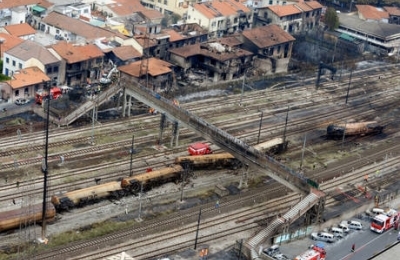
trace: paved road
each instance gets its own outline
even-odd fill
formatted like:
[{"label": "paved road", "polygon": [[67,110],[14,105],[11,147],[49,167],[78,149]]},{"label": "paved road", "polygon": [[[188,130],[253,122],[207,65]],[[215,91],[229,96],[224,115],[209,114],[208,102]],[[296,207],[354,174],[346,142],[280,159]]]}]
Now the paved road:
[{"label": "paved road", "polygon": [[[387,232],[380,235],[369,230],[369,222],[363,220],[364,228],[362,231],[352,231],[344,238],[332,244],[324,244],[327,252],[327,258],[330,260],[364,260],[369,258],[379,252],[383,250],[388,246],[396,242],[398,231],[394,230],[390,230]],[[309,238],[304,238],[304,239],[290,243],[281,245],[281,251],[291,259],[302,252],[301,250],[306,251],[308,246],[316,242]],[[356,251],[351,253],[351,248],[354,242]]]}]

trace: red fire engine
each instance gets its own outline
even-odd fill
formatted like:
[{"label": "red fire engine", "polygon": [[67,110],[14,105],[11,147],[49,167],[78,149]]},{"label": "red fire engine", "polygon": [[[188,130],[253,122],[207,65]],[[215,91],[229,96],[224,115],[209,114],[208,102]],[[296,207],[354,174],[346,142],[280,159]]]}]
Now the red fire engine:
[{"label": "red fire engine", "polygon": [[[48,91],[44,90],[40,90],[36,92],[35,97],[35,102],[40,105],[42,104],[44,99],[46,99],[48,95]],[[53,99],[57,99],[62,95],[62,91],[61,89],[57,87],[52,87],[50,91],[50,98]]]},{"label": "red fire engine", "polygon": [[192,144],[188,147],[188,151],[190,155],[200,155],[211,154],[212,152],[212,151],[209,145],[204,143],[199,142],[197,143]]},{"label": "red fire engine", "polygon": [[312,245],[310,249],[300,255],[296,257],[295,256],[295,260],[325,260],[326,258],[326,252],[322,245]]},{"label": "red fire engine", "polygon": [[399,219],[399,214],[396,210],[392,209],[389,209],[383,213],[378,215],[374,217],[371,223],[370,229],[375,232],[378,233],[382,233],[393,227],[398,223]]}]

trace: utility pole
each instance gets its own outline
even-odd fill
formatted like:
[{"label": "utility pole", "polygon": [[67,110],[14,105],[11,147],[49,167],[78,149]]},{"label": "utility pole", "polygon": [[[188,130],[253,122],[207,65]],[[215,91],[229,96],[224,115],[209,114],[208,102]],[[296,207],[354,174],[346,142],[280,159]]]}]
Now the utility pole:
[{"label": "utility pole", "polygon": [[351,84],[352,74],[353,70],[351,70],[350,73],[349,81],[348,85],[346,98],[345,103],[346,104],[347,104],[349,95],[349,92]]},{"label": "utility pole", "polygon": [[302,155],[299,169],[302,170],[303,163],[304,159],[304,155],[306,142],[306,136],[305,134],[302,150]]},{"label": "utility pole", "polygon": [[246,70],[243,77],[242,85],[241,94],[239,105],[240,106],[242,106],[242,102],[244,90],[245,82],[246,74]]},{"label": "utility pole", "polygon": [[50,100],[50,81],[45,84],[49,94],[47,97],[47,109],[46,124],[45,145],[45,153],[43,162],[42,167],[42,171],[44,175],[43,195],[42,214],[42,230],[41,237],[45,242],[46,240],[46,214],[47,200],[46,202],[47,194],[47,189],[48,167],[48,149],[49,127],[49,122]]},{"label": "utility pole", "polygon": [[132,168],[133,159],[134,149],[134,134],[132,137],[132,142],[130,151],[131,155],[130,162],[130,169],[129,176],[131,177],[133,175]]},{"label": "utility pole", "polygon": [[201,215],[201,207],[200,209],[198,219],[197,227],[196,232],[195,242],[194,246],[194,250],[198,249],[197,248],[198,236],[200,223]]},{"label": "utility pole", "polygon": [[263,116],[263,111],[259,111],[261,112],[261,116],[259,126],[258,136],[257,143],[258,145],[260,141],[260,136],[262,124]]}]

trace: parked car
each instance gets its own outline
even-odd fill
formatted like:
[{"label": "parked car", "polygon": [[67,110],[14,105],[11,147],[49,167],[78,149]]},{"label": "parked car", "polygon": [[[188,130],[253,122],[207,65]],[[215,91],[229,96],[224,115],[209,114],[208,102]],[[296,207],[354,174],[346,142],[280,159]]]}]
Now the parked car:
[{"label": "parked car", "polygon": [[362,230],[363,227],[361,223],[357,221],[351,220],[353,221],[349,221],[348,223],[348,227],[351,229],[360,230]]},{"label": "parked car", "polygon": [[315,232],[311,234],[311,238],[314,240],[324,241],[327,242],[332,243],[336,241],[336,240],[333,234],[324,232]]},{"label": "parked car", "polygon": [[329,231],[331,233],[336,237],[339,238],[343,238],[345,235],[345,233],[342,228],[336,227],[331,227]]},{"label": "parked car", "polygon": [[24,98],[19,98],[15,100],[15,104],[19,105],[23,105],[29,103],[29,100]]},{"label": "parked car", "polygon": [[343,221],[337,226],[340,228],[346,233],[348,233],[350,230],[348,226],[348,222],[347,221]]},{"label": "parked car", "polygon": [[272,246],[263,250],[263,254],[264,253],[269,256],[274,256],[278,254],[280,254],[279,246],[277,245],[272,245]]},{"label": "parked car", "polygon": [[275,255],[274,254],[273,258],[279,260],[289,260],[289,258],[287,256],[280,253]]}]

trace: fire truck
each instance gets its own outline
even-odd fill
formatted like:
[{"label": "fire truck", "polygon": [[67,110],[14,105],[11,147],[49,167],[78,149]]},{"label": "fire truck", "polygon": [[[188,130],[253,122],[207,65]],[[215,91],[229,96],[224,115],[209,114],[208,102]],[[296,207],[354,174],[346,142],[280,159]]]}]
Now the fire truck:
[{"label": "fire truck", "polygon": [[190,155],[200,155],[211,154],[212,152],[212,151],[209,145],[204,143],[199,142],[197,143],[192,144],[188,147],[188,151]]},{"label": "fire truck", "polygon": [[[43,101],[44,100],[49,96],[48,91],[41,89],[42,90],[38,90],[35,95],[35,102],[40,105],[42,105]],[[57,99],[62,95],[62,91],[61,89],[57,87],[52,87],[50,91],[50,98],[53,99]]]},{"label": "fire truck", "polygon": [[383,213],[375,216],[372,221],[371,224],[370,229],[375,232],[378,233],[382,233],[393,227],[397,224],[398,224],[399,218],[399,214],[396,210],[392,209],[388,209]]},{"label": "fire truck", "polygon": [[297,260],[325,260],[326,258],[326,252],[324,248],[323,244],[318,243],[317,245],[313,245],[306,251],[300,255],[295,257],[294,259]]}]

